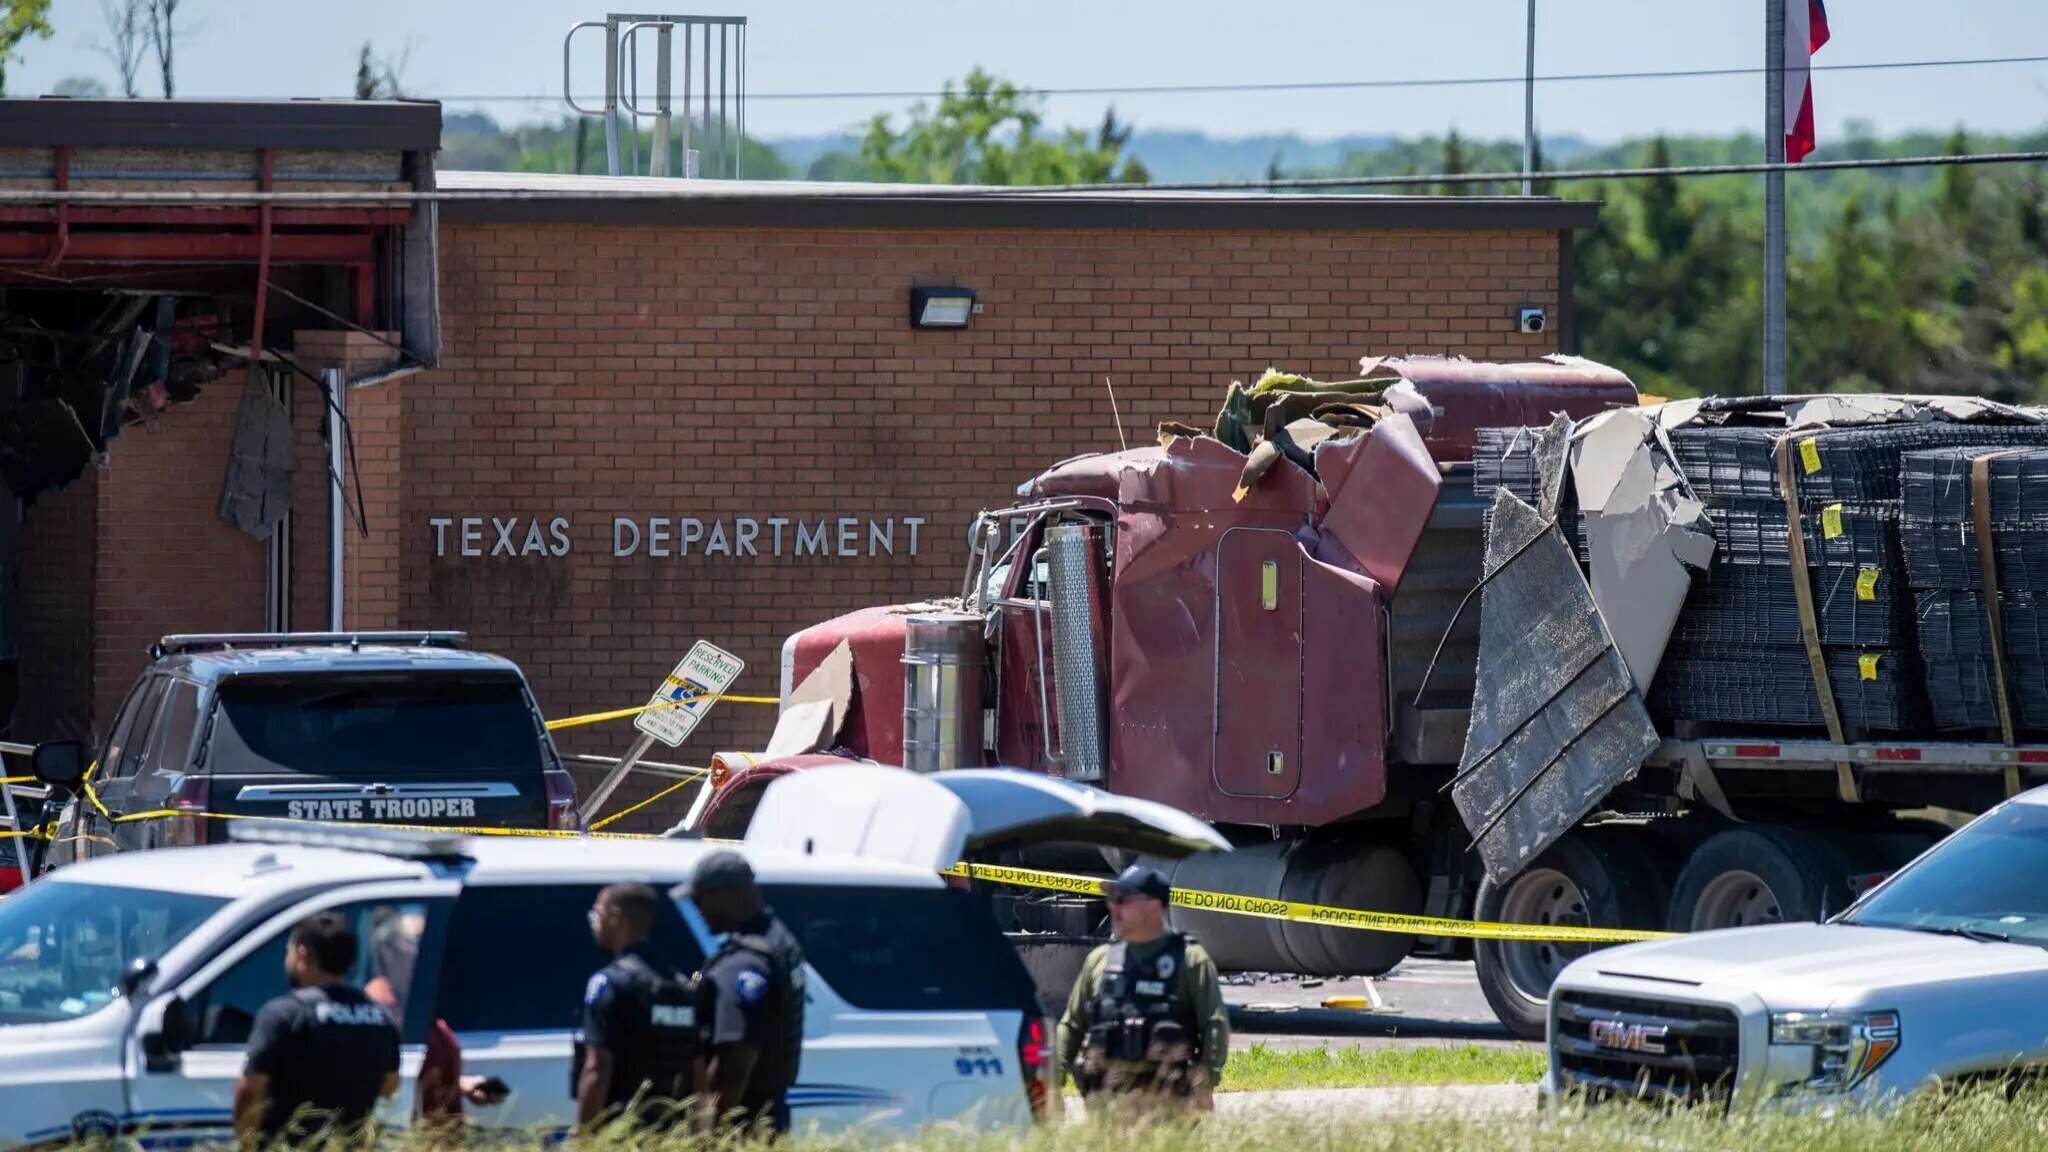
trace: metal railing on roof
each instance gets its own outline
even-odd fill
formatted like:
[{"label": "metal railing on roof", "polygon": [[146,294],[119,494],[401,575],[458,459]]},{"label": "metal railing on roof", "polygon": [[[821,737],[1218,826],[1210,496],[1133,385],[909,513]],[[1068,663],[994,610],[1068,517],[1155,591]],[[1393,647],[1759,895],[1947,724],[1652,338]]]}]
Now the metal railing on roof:
[{"label": "metal railing on roof", "polygon": [[[747,17],[612,13],[600,21],[582,21],[572,25],[563,38],[563,100],[577,115],[604,120],[608,174],[670,176],[671,127],[675,116],[676,64],[680,56],[681,128],[679,175],[744,179]],[[571,52],[576,33],[593,27],[605,30],[605,77],[603,109],[586,108],[575,101],[571,79]],[[642,106],[640,46],[642,33],[653,32],[652,108]],[[652,135],[644,174],[640,157],[641,120],[652,119]]]}]

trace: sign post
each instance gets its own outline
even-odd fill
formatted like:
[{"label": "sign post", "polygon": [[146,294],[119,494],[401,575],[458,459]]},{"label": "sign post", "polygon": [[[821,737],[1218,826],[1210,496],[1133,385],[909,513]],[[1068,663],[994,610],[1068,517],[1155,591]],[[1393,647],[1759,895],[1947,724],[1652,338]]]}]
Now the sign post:
[{"label": "sign post", "polygon": [[670,748],[679,747],[743,671],[745,661],[707,642],[699,640],[661,683],[633,723],[640,733],[619,761],[611,768],[583,804],[580,814],[586,825],[603,806],[623,780],[658,740]]}]

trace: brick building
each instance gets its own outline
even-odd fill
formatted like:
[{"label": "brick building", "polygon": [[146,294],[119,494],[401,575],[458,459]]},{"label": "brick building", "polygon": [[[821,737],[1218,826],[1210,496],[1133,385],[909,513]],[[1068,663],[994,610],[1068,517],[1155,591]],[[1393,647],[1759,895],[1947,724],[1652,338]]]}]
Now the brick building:
[{"label": "brick building", "polygon": [[[556,716],[639,703],[694,639],[710,639],[748,661],[737,691],[774,695],[780,640],[800,625],[861,605],[941,594],[958,585],[969,521],[1051,461],[1119,444],[1109,378],[1127,439],[1145,442],[1161,419],[1207,422],[1228,383],[1276,365],[1326,378],[1354,374],[1360,354],[1435,353],[1522,360],[1554,351],[1570,340],[1570,240],[1596,209],[1552,200],[1114,193],[1089,195],[437,173],[417,155],[403,166],[416,195],[382,222],[367,304],[272,312],[266,332],[308,369],[342,368],[354,454],[346,490],[362,524],[345,532],[342,617],[347,628],[454,627],[525,665],[547,713]],[[325,444],[318,390],[290,375],[296,467],[284,547],[233,528],[216,514],[242,386],[226,377],[115,437],[79,479],[28,506],[20,537],[22,697],[15,730],[26,739],[103,724],[157,634],[326,625],[328,606]],[[724,705],[677,756],[699,764],[713,749],[759,746],[773,710]],[[915,329],[908,318],[913,285],[968,287],[978,306],[964,330]],[[564,733],[564,751],[615,753],[631,736],[623,724]],[[37,136],[0,114],[0,148],[52,148],[54,129]],[[348,286],[309,268],[297,295],[342,303]],[[18,265],[0,265],[1,303],[38,289]],[[246,261],[209,286],[230,298],[254,293]],[[1516,320],[1528,306],[1546,310],[1548,331],[1524,336]],[[49,229],[46,210],[0,228]],[[235,146],[259,151],[282,142],[249,136]]]}]

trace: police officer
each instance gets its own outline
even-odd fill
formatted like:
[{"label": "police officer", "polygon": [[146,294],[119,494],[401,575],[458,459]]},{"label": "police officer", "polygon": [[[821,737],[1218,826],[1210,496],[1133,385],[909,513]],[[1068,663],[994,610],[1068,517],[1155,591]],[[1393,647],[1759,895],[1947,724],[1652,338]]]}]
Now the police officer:
[{"label": "police officer", "polygon": [[1105,888],[1115,940],[1094,950],[1086,959],[1057,1030],[1060,1067],[1071,1070],[1084,1097],[1094,1101],[1106,1095],[1208,1110],[1228,1053],[1229,1027],[1216,967],[1204,949],[1190,937],[1166,930],[1165,916],[1172,889],[1160,872],[1134,863]]},{"label": "police officer", "polygon": [[801,1053],[805,996],[803,952],[795,936],[767,909],[748,862],[735,852],[717,850],[704,858],[693,871],[688,894],[712,932],[726,934],[722,946],[707,962],[698,984],[697,1012],[703,1061],[698,1085],[701,1129],[710,1131],[723,1121],[763,1127],[770,1136],[787,1132],[791,1121],[786,1094],[796,1081]]},{"label": "police officer", "polygon": [[696,1028],[693,984],[650,950],[649,941],[661,897],[646,884],[622,883],[602,888],[588,914],[593,941],[614,958],[587,981],[581,1032],[573,1061],[578,1127],[587,1131],[632,1109],[631,1122],[663,1129],[680,1118],[680,1103],[694,1093]]},{"label": "police officer", "polygon": [[347,919],[335,912],[321,912],[296,924],[288,938],[283,967],[292,991],[265,1004],[256,1014],[246,1049],[245,1068],[235,1087],[235,1127],[242,1150],[250,1152],[279,1142],[300,1142],[327,1132],[352,1134],[365,1127],[377,1099],[394,1095],[399,1085],[399,1033],[385,1009],[345,980],[357,957],[358,941]]}]

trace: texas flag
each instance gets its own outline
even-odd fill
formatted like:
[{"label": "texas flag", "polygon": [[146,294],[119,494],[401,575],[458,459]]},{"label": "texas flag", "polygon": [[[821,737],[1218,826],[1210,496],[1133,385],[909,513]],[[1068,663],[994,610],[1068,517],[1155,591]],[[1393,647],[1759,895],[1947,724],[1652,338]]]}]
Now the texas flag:
[{"label": "texas flag", "polygon": [[1796,164],[1816,146],[1810,68],[1811,56],[1829,41],[1829,32],[1822,0],[1781,0],[1786,6],[1783,86],[1784,109],[1788,125],[1785,141],[1785,159]]}]

